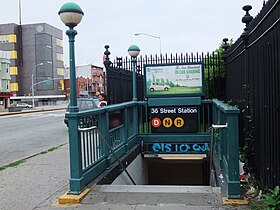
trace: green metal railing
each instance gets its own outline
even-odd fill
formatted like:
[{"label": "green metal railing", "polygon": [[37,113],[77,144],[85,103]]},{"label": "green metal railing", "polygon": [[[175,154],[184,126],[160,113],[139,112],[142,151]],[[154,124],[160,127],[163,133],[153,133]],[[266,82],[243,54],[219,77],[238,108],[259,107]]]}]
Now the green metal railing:
[{"label": "green metal railing", "polygon": [[87,184],[108,168],[109,168],[116,159],[102,138],[104,138],[112,148],[117,157],[120,157],[136,143],[137,132],[133,126],[133,109],[137,107],[138,102],[128,102],[120,104],[107,106],[105,107],[88,111],[83,111],[76,113],[71,113],[65,114],[69,121],[69,134],[70,156],[70,194],[80,194]]},{"label": "green metal railing", "polygon": [[[228,197],[240,197],[240,193],[238,147],[238,117],[239,109],[225,104],[217,100],[202,100],[200,105],[198,105],[199,112],[198,117],[198,132],[189,134],[182,133],[180,134],[155,134],[151,133],[150,120],[148,114],[148,102],[126,102],[121,104],[111,105],[97,109],[66,114],[69,121],[70,168],[70,194],[79,194],[85,189],[86,185],[111,166],[115,162],[117,158],[125,154],[128,150],[141,141],[145,143],[162,142],[177,142],[210,143],[211,135],[211,128],[212,124],[228,124],[226,129],[221,130],[219,138],[215,138],[215,152],[219,154],[221,170],[224,172],[228,185]],[[135,119],[134,112],[137,108],[137,119]],[[134,126],[137,120],[138,127]]]},{"label": "green metal railing", "polygon": [[220,168],[225,176],[227,184],[228,194],[229,198],[241,198],[239,171],[239,140],[238,117],[240,111],[238,108],[229,105],[222,102],[218,100],[214,99],[213,102],[213,124],[220,125],[226,125],[226,128],[220,130],[219,135],[215,139],[215,152],[218,154],[220,163]]}]

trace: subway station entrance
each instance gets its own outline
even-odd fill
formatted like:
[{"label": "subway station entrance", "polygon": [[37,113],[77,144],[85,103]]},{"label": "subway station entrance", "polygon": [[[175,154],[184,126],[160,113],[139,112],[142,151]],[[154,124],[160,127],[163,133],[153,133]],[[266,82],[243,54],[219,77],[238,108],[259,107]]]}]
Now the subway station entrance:
[{"label": "subway station entrance", "polygon": [[[206,100],[202,98],[204,93],[203,71],[203,63],[196,63],[160,64],[161,65],[151,64],[144,66],[145,88],[146,101],[139,101],[135,100],[118,104],[111,105],[98,109],[66,114],[69,122],[69,129],[73,132],[69,135],[70,143],[70,157],[71,163],[70,194],[81,194],[88,184],[94,182],[101,185],[106,184],[118,185],[175,186],[204,186],[209,188],[219,186],[218,177],[224,177],[225,195],[230,198],[241,198],[239,175],[238,140],[238,118],[239,110],[218,100]],[[114,123],[110,122],[114,115]],[[218,132],[214,136],[214,130]]]}]

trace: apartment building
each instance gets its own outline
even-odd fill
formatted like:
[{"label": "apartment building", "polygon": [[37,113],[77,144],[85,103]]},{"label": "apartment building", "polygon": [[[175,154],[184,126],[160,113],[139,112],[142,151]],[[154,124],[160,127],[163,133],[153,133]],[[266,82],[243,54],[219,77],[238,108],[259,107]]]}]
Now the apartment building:
[{"label": "apartment building", "polygon": [[11,81],[10,72],[10,52],[0,50],[0,110],[4,109],[8,107],[10,103],[10,98],[12,95],[12,93],[10,91],[10,79]]},{"label": "apartment building", "polygon": [[[76,93],[78,97],[86,96],[87,97],[92,97],[97,95],[100,93],[105,93],[105,75],[103,71],[103,68],[95,65],[90,64],[86,65],[76,66],[76,87],[77,93]],[[64,77],[65,79],[64,84],[65,82],[65,90],[67,98],[68,100],[70,96],[70,87],[69,78],[70,80],[69,72],[69,68],[66,68]]]},{"label": "apartment building", "polygon": [[[0,50],[7,51],[10,53],[10,92],[14,95],[10,98],[13,100],[18,100],[31,101],[32,95],[32,86],[34,89],[34,96],[36,105],[41,102],[55,101],[65,99],[64,82],[64,65],[63,56],[62,31],[48,24],[43,23],[20,25],[12,23],[8,24],[0,24]],[[32,84],[32,76],[33,78],[33,87]]]}]

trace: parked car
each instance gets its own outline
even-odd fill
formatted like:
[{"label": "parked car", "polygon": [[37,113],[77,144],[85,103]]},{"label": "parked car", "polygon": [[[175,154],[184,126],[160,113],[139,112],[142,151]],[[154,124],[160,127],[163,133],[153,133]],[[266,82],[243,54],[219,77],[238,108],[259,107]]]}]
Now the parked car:
[{"label": "parked car", "polygon": [[170,88],[170,86],[160,82],[153,82],[150,87],[150,89],[149,87],[150,91],[161,90],[168,91]]},{"label": "parked car", "polygon": [[16,107],[27,108],[32,108],[32,105],[26,103],[20,102],[21,103],[17,103],[16,106]]},{"label": "parked car", "polygon": [[[77,102],[78,110],[81,111],[96,109],[99,102],[99,100],[95,98],[77,98]],[[68,128],[68,120],[65,116],[64,121],[64,122],[67,126]],[[68,104],[66,111],[66,113],[69,112],[69,105],[71,104]]]}]

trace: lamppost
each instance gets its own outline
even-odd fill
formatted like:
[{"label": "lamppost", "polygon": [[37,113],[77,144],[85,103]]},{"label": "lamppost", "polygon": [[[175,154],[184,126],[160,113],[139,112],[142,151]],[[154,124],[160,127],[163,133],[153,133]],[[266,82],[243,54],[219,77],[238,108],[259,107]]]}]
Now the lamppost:
[{"label": "lamppost", "polygon": [[69,142],[70,164],[70,194],[80,194],[83,189],[85,188],[85,184],[83,175],[82,162],[81,158],[82,154],[81,142],[79,140],[79,133],[78,129],[79,123],[77,102],[76,87],[76,78],[75,59],[74,48],[75,36],[77,35],[77,31],[73,28],[80,23],[84,14],[79,5],[71,2],[63,4],[58,13],[62,22],[70,28],[65,32],[69,38],[69,42],[70,74],[70,96],[69,113],[65,114],[68,119],[69,131]]},{"label": "lamppost", "polygon": [[[140,52],[140,48],[136,45],[131,45],[128,49],[128,53],[131,57],[132,66],[133,70],[133,97],[132,101],[136,103],[137,101],[137,91],[136,70],[137,56],[138,56]],[[138,109],[137,104],[134,104],[133,110],[134,126],[134,131],[137,136],[138,133]]]},{"label": "lamppost", "polygon": [[133,70],[133,101],[137,101],[137,87],[136,82],[137,84],[136,77],[136,68],[137,56],[138,56],[140,52],[140,48],[136,45],[132,45],[128,48],[128,52],[131,57],[132,64]]},{"label": "lamppost", "polygon": [[76,26],[80,23],[84,14],[79,5],[75,4],[76,3],[68,2],[70,3],[65,3],[61,8],[58,13],[62,22],[67,26],[70,28],[66,32],[66,33],[69,38],[69,45],[70,65],[70,101],[69,112],[78,112],[77,102],[76,89],[76,81],[75,60],[74,46],[75,38],[76,34],[77,36],[77,31],[73,29]]},{"label": "lamppost", "polygon": [[44,63],[40,63],[36,65],[35,65],[32,71],[32,108],[36,107],[35,106],[34,95],[35,94],[34,91],[35,93],[34,88],[34,76],[35,70],[36,70],[38,66],[42,66],[43,64]]},{"label": "lamppost", "polygon": [[155,38],[159,39],[160,49],[160,55],[161,53],[161,37],[159,36],[155,36],[150,34],[144,33],[135,33],[134,35],[136,36],[143,35]]}]

